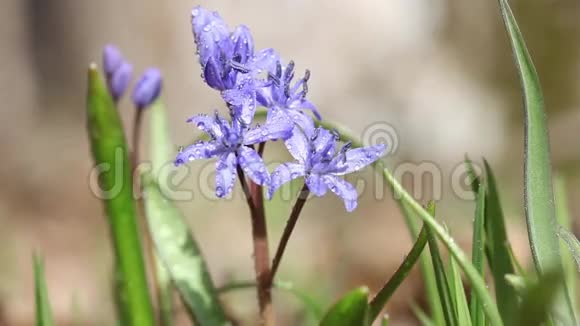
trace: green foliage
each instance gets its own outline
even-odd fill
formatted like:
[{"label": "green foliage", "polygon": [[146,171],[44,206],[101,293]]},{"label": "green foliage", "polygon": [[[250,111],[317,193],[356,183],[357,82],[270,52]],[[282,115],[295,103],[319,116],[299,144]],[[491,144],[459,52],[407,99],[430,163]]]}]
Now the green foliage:
[{"label": "green foliage", "polygon": [[[486,184],[480,182],[479,178],[474,178],[472,182],[478,185],[473,188],[476,194],[476,204],[473,228],[472,251],[472,263],[481,276],[484,277],[485,273],[485,210]],[[473,294],[472,292],[470,305],[471,321],[474,326],[485,326],[485,317],[483,307],[474,292]]]},{"label": "green foliage", "polygon": [[164,197],[160,188],[150,175],[145,172],[142,176],[142,184],[144,191],[144,202],[150,231],[159,256],[167,269],[184,302],[192,314],[192,318],[203,325],[224,325],[228,323],[222,308],[202,254],[180,212],[173,204]]},{"label": "green foliage", "polygon": [[322,326],[365,326],[369,325],[369,309],[368,298],[369,290],[365,286],[352,291],[344,296],[327,311],[320,324]]},{"label": "green foliage", "polygon": [[[552,182],[548,132],[545,114],[543,97],[538,76],[516,21],[507,0],[499,0],[502,16],[510,41],[514,56],[514,60],[519,74],[523,93],[525,118],[525,146],[524,183],[526,220],[528,225],[528,232],[532,254],[537,272],[541,275],[549,270],[560,273],[562,269],[558,237],[557,233]],[[557,285],[557,303],[552,317],[555,321],[558,314],[564,324],[576,324],[574,313],[564,281]]]},{"label": "green foliage", "polygon": [[33,255],[33,259],[35,292],[36,320],[36,326],[50,326],[54,325],[53,317],[48,295],[47,286],[44,271],[44,266],[42,258],[37,255]]},{"label": "green foliage", "polygon": [[95,65],[91,65],[88,75],[87,112],[87,125],[94,162],[99,171],[99,185],[103,191],[101,195],[110,227],[113,245],[115,261],[115,280],[118,291],[118,303],[124,325],[141,326],[154,325],[154,319],[147,282],[138,226],[136,218],[135,201],[133,197],[133,180],[128,155],[128,150],[123,128],[117,109]]}]

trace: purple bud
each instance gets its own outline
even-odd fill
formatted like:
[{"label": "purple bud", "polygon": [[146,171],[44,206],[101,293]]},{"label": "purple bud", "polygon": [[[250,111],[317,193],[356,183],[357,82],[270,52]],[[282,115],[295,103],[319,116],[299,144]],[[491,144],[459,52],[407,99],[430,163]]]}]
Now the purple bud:
[{"label": "purple bud", "polygon": [[162,78],[161,73],[158,69],[154,68],[148,68],[143,74],[137,82],[133,90],[132,97],[134,103],[137,108],[142,109],[148,106],[157,99],[161,91],[162,85]]},{"label": "purple bud", "polygon": [[124,63],[124,59],[120,51],[116,46],[109,44],[103,50],[103,68],[105,73],[107,77],[112,76],[115,71]]},{"label": "purple bud", "polygon": [[234,58],[238,57],[241,63],[245,63],[253,56],[254,48],[254,42],[251,34],[249,28],[243,25],[239,25],[234,31],[231,36],[231,38],[234,44],[234,52],[233,54]]},{"label": "purple bud", "polygon": [[213,57],[210,57],[207,62],[204,68],[203,78],[207,84],[211,87],[220,91],[226,89],[223,83],[220,68]]},{"label": "purple bud", "polygon": [[108,84],[109,90],[114,100],[117,101],[121,98],[127,89],[131,79],[133,71],[132,65],[126,62],[122,62],[120,66],[113,72],[107,80]]}]

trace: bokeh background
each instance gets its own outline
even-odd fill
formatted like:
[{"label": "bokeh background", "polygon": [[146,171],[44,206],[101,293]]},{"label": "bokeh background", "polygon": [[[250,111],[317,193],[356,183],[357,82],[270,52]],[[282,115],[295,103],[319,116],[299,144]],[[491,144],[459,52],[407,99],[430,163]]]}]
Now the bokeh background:
[{"label": "bokeh background", "polygon": [[[168,108],[175,145],[186,145],[197,132],[184,120],[195,113],[223,109],[218,95],[202,83],[191,32],[189,11],[199,3],[219,11],[232,27],[243,22],[251,28],[258,48],[273,47],[287,60],[295,59],[298,70],[311,69],[310,96],[325,118],[345,123],[360,136],[375,122],[387,122],[396,129],[397,150],[385,159],[390,167],[431,162],[443,173],[438,213],[462,245],[468,247],[474,206],[452,190],[453,176],[466,153],[478,161],[484,155],[495,169],[509,226],[509,236],[521,261],[529,262],[522,207],[523,128],[520,90],[496,1],[420,0],[305,1],[301,0],[253,1],[160,1],[2,0],[0,15],[0,94],[3,116],[0,120],[0,179],[0,325],[33,325],[32,251],[45,255],[49,291],[58,324],[113,325],[110,291],[111,253],[101,205],[88,188],[91,163],[85,129],[84,96],[87,63],[100,60],[100,51],[107,42],[117,44],[139,72],[152,65],[159,67],[165,76],[163,98]],[[410,238],[391,195],[375,196],[372,173],[368,171],[350,179],[370,181],[362,192],[358,210],[347,215],[338,199],[330,196],[308,202],[287,251],[279,276],[310,292],[327,304],[351,287],[365,284],[376,290],[393,272],[410,247]],[[573,0],[512,0],[513,8],[536,64],[545,93],[551,133],[553,168],[566,177],[573,216],[580,215],[579,167],[580,85],[580,2]],[[249,221],[241,196],[226,202],[205,199],[192,187],[203,164],[194,164],[184,187],[194,189],[194,199],[180,203],[206,256],[216,284],[253,278]],[[394,325],[415,325],[409,302],[423,303],[423,290],[417,270],[398,292],[387,309]],[[248,325],[255,322],[254,292],[245,291],[223,297],[230,310]],[[274,295],[281,323],[296,326],[303,320],[299,302],[285,293]],[[268,206],[272,248],[277,241],[292,203],[285,201]],[[428,178],[415,191],[422,203],[433,196],[434,183]],[[119,107],[128,126],[134,111],[127,99]],[[281,147],[269,147],[265,156],[274,159],[285,155]],[[413,186],[412,175],[404,183]]]}]

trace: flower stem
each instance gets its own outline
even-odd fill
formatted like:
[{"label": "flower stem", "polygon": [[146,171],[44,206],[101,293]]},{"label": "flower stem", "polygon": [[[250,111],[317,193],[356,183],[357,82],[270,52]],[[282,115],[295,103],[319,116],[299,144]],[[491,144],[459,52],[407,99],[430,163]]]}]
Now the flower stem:
[{"label": "flower stem", "polygon": [[252,233],[254,252],[254,264],[256,276],[257,288],[257,294],[260,312],[261,325],[274,325],[274,313],[272,305],[270,282],[270,277],[269,254],[266,223],[264,214],[260,214],[256,206],[253,198],[251,194],[243,171],[239,165],[237,165],[237,173],[250,210],[252,222]]},{"label": "flower stem", "polygon": [[272,284],[275,275],[277,271],[279,266],[286,247],[290,237],[297,222],[299,216],[309,194],[309,189],[305,183],[299,195],[293,208],[284,230],[277,249],[272,265],[271,276],[269,284]]}]

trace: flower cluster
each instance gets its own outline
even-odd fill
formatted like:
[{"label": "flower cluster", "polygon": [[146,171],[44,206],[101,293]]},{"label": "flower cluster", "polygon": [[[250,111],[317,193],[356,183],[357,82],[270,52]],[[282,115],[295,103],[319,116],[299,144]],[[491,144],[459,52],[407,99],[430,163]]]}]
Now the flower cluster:
[{"label": "flower cluster", "polygon": [[[123,56],[118,48],[112,45],[106,45],[103,51],[103,68],[106,78],[108,89],[114,101],[117,103],[127,90],[131,80],[133,72],[133,67]],[[156,68],[148,68],[140,77],[137,81],[133,89],[132,100],[135,106],[139,109],[147,108],[159,95],[162,87],[162,77],[160,71]]]},{"label": "flower cluster", "polygon": [[[201,141],[180,150],[174,162],[177,166],[196,159],[217,158],[216,169],[216,196],[223,197],[230,193],[241,170],[256,184],[269,187],[268,198],[283,184],[299,177],[304,177],[306,186],[316,196],[323,196],[329,189],[343,199],[347,210],[354,210],[357,203],[357,194],[355,188],[339,176],[356,171],[380,158],[385,153],[385,145],[381,144],[365,148],[351,149],[348,143],[337,149],[338,134],[322,128],[316,128],[313,119],[307,112],[311,112],[319,121],[321,117],[315,106],[307,98],[310,73],[307,69],[302,78],[295,78],[295,65],[293,61],[283,63],[278,53],[271,48],[255,51],[253,39],[248,27],[241,25],[231,31],[217,12],[212,12],[200,7],[192,9],[192,28],[204,80],[208,86],[219,91],[229,111],[229,120],[216,113],[212,115],[197,115],[187,120],[209,136],[209,141]],[[270,175],[262,159],[252,146],[272,140],[283,140],[288,150],[297,161],[282,164]],[[265,124],[252,126],[257,105],[267,108],[268,112]]]}]

